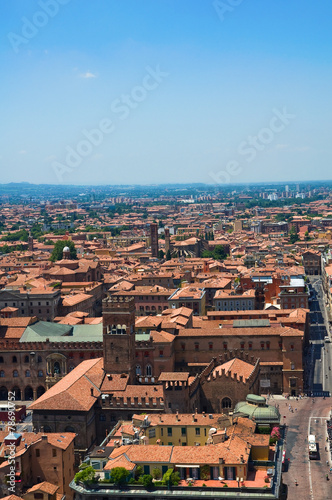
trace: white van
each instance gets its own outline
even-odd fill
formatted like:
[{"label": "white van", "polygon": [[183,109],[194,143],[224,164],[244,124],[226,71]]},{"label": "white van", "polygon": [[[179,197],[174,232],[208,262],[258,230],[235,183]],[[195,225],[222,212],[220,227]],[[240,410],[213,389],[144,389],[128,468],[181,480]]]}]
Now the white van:
[{"label": "white van", "polygon": [[324,339],[325,342],[327,343],[331,343],[331,340],[329,336],[325,336]]}]

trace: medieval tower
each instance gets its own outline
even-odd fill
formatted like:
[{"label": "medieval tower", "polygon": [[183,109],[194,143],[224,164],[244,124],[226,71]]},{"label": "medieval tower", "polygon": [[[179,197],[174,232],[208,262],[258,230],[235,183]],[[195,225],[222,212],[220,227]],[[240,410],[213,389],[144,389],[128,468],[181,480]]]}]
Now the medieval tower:
[{"label": "medieval tower", "polygon": [[103,342],[104,364],[104,371],[108,374],[120,374],[125,373],[129,375],[129,383],[135,383],[135,308],[134,297],[124,298],[115,296],[111,296],[103,299]]}]

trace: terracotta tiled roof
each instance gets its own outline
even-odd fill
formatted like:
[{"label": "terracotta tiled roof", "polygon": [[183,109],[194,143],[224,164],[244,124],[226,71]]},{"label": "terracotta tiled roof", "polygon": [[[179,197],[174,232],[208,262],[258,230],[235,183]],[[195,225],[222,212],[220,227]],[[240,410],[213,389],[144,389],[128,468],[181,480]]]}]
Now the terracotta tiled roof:
[{"label": "terracotta tiled roof", "polygon": [[164,331],[157,332],[159,331],[151,331],[150,333],[154,343],[170,343],[174,341],[175,337],[176,336],[172,334]]},{"label": "terracotta tiled roof", "polygon": [[187,381],[189,377],[189,372],[162,372],[159,377],[159,382],[176,381]]},{"label": "terracotta tiled roof", "polygon": [[254,370],[254,366],[238,358],[234,358],[215,368],[212,373],[214,376],[218,373],[222,373],[220,372],[225,369],[225,373],[228,374],[234,375],[236,374],[244,377],[244,379],[248,379],[253,371]]},{"label": "terracotta tiled roof", "polygon": [[[96,398],[100,394],[100,390],[95,387],[100,387],[101,381],[103,374],[103,361],[101,357],[97,359],[84,361],[57,383],[53,386],[34,402],[30,405],[30,409],[36,410],[41,409],[56,409],[76,411],[87,411],[94,405]],[[95,395],[91,396],[91,389],[93,389]]]},{"label": "terracotta tiled roof", "polygon": [[30,493],[39,491],[50,495],[54,495],[55,493],[59,488],[60,487],[53,484],[46,481],[45,481],[32,486],[29,490],[28,488],[27,493]]}]

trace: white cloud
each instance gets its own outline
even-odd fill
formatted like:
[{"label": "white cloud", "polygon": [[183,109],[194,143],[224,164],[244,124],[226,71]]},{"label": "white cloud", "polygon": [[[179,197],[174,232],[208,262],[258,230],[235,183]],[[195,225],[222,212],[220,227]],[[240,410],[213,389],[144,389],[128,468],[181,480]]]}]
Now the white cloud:
[{"label": "white cloud", "polygon": [[86,78],[84,79],[91,78],[96,78],[97,76],[89,71],[88,71],[85,73],[80,75],[81,78]]}]

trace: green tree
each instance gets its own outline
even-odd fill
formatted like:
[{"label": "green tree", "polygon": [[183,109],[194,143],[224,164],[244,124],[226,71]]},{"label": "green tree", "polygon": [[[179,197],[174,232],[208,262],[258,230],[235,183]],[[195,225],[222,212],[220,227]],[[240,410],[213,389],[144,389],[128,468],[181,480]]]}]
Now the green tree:
[{"label": "green tree", "polygon": [[142,474],[143,476],[143,467],[141,466],[137,466],[134,474],[136,479],[138,479]]},{"label": "green tree", "polygon": [[141,476],[140,481],[144,486],[146,489],[151,488],[153,485],[153,479],[152,475],[148,474],[144,474],[146,475]]},{"label": "green tree", "polygon": [[167,250],[166,257],[167,262],[169,260],[171,260],[171,254],[170,250]]},{"label": "green tree", "polygon": [[161,470],[158,468],[154,468],[152,471],[152,475],[154,479],[158,480],[161,479],[162,475]]},{"label": "green tree", "polygon": [[299,236],[296,230],[295,226],[292,226],[289,233],[289,242],[292,244],[299,240]]},{"label": "green tree", "polygon": [[88,466],[83,468],[80,472],[76,473],[74,479],[75,483],[77,483],[80,481],[84,483],[85,484],[87,484],[95,482],[95,474],[96,474],[95,470],[92,466]]},{"label": "green tree", "polygon": [[179,473],[177,472],[173,472],[173,469],[168,469],[166,473],[163,476],[163,484],[168,486],[173,485],[178,485],[178,484],[180,480]]},{"label": "green tree", "polygon": [[165,254],[163,250],[159,250],[158,254],[158,258],[161,259],[163,259]]},{"label": "green tree", "polygon": [[58,240],[55,244],[50,259],[53,263],[54,262],[58,260],[61,260],[63,255],[63,248],[67,246],[69,247],[70,251],[70,258],[72,259],[76,259],[77,257],[76,251],[74,243],[70,240]]},{"label": "green tree", "polygon": [[123,467],[117,467],[113,469],[111,473],[111,478],[114,482],[116,485],[120,485],[125,484],[129,475],[129,472]]},{"label": "green tree", "polygon": [[216,245],[213,251],[210,251],[206,250],[202,252],[202,257],[205,258],[212,258],[216,260],[224,260],[226,259],[228,255],[222,245]]}]

